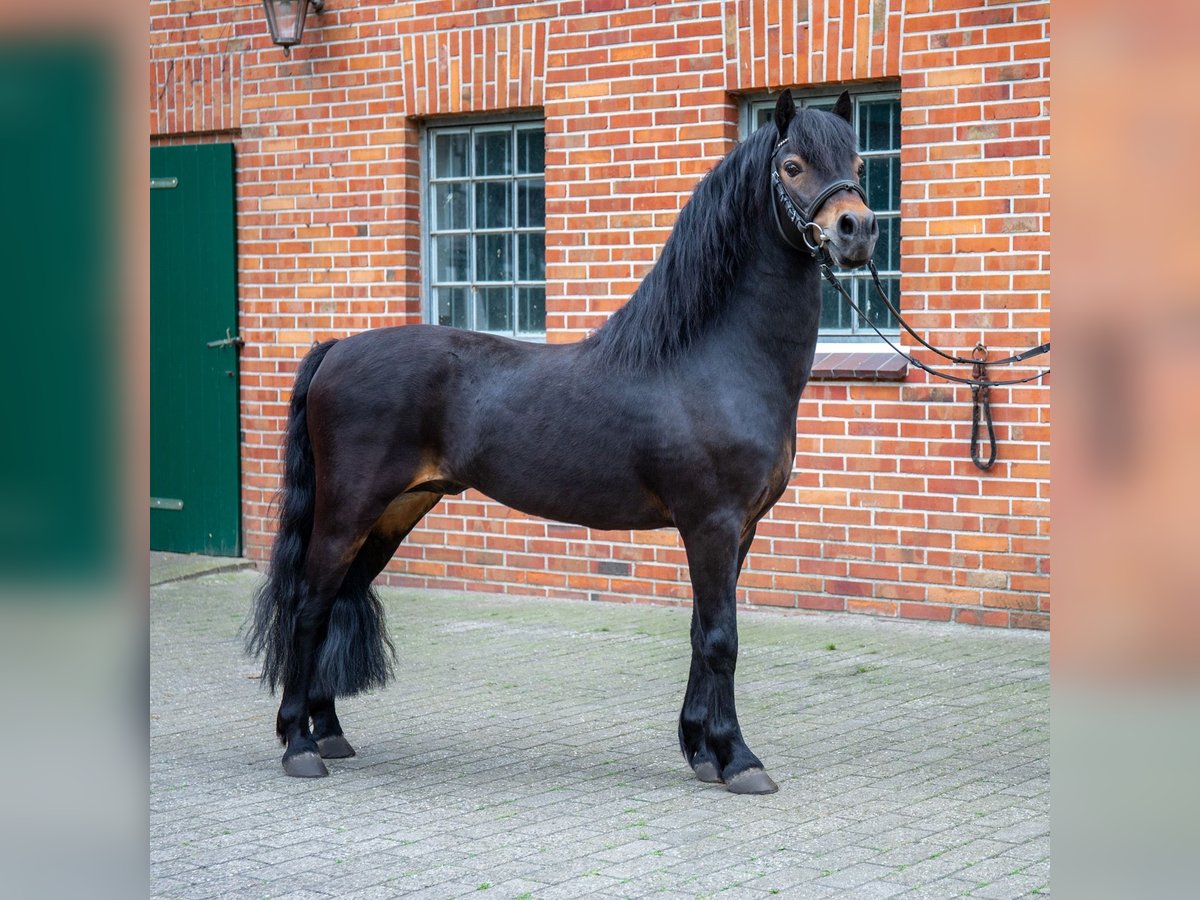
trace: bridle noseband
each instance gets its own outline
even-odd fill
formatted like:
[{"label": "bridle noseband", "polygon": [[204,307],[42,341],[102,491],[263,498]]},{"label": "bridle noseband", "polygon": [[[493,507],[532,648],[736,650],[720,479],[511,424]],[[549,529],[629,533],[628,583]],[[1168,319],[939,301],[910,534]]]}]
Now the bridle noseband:
[{"label": "bridle noseband", "polygon": [[[970,358],[960,357],[937,348],[924,339],[908,324],[882,287],[875,264],[870,259],[867,264],[876,293],[902,328],[921,345],[947,361],[972,366],[972,377],[966,378],[937,370],[899,348],[867,315],[833,273],[834,260],[826,244],[830,238],[814,220],[825,203],[838,192],[848,190],[859,195],[865,205],[867,198],[858,182],[848,179],[835,181],[826,186],[805,209],[801,209],[787,192],[773,164],[771,178],[773,192],[778,201],[771,206],[780,236],[791,248],[808,254],[819,263],[822,276],[892,350],[919,369],[945,380],[972,387],[973,415],[971,442],[971,458],[978,468],[987,470],[994,464],[996,457],[996,441],[988,392],[991,386],[1022,384],[1040,379],[1051,371],[1047,368],[1027,377],[995,381],[988,378],[987,367],[994,365],[1012,365],[1048,352],[1050,342],[998,360],[987,360],[987,348],[981,343],[977,344]],[[980,413],[986,421],[991,454],[985,460],[978,452]],[[779,215],[780,206],[801,237],[804,246],[797,245],[785,229]],[[772,158],[786,142],[785,137],[776,144]]]}]

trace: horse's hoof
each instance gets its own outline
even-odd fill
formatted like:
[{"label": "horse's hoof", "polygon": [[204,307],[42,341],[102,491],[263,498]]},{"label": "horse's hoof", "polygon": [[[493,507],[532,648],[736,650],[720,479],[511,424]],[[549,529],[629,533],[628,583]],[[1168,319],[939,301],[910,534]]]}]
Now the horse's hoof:
[{"label": "horse's hoof", "polygon": [[695,766],[694,771],[697,778],[700,782],[717,784],[724,783],[714,763],[706,761],[700,763]]},{"label": "horse's hoof", "polygon": [[342,735],[331,735],[315,741],[320,755],[323,759],[339,759],[353,757],[357,754],[354,749]]},{"label": "horse's hoof", "polygon": [[778,786],[764,770],[759,768],[753,768],[742,771],[727,781],[727,790],[736,794],[769,794],[778,791]]},{"label": "horse's hoof", "polygon": [[282,762],[284,770],[288,776],[306,778],[324,777],[329,774],[319,754],[312,751],[305,751],[288,756],[284,756]]}]

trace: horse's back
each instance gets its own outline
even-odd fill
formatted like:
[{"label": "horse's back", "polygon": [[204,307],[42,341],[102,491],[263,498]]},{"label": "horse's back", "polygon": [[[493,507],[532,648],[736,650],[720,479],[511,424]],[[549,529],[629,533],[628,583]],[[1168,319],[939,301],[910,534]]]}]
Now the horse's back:
[{"label": "horse's back", "polygon": [[667,522],[661,503],[646,486],[642,449],[630,436],[651,432],[654,409],[627,381],[597,369],[582,345],[544,345],[437,326],[415,325],[361,332],[336,344],[327,355],[310,390],[310,409],[321,433],[313,433],[319,456],[351,458],[359,470],[388,469],[383,490],[406,490],[427,480],[475,487],[514,508],[546,517],[608,527],[650,527]]},{"label": "horse's back", "polygon": [[444,404],[463,377],[470,378],[478,372],[515,366],[538,346],[492,335],[427,324],[417,324],[364,331],[340,340],[327,354],[312,387],[315,402],[331,401],[342,408],[354,409],[358,403],[377,409],[385,406],[391,414],[414,405],[431,406]]}]

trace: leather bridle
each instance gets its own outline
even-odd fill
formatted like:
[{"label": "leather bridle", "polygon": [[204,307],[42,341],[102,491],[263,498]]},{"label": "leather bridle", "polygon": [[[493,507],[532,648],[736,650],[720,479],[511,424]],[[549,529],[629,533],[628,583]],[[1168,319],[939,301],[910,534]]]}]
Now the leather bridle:
[{"label": "leather bridle", "polygon": [[[883,289],[873,259],[867,262],[875,292],[901,327],[922,346],[948,362],[972,366],[972,376],[968,378],[941,371],[922,362],[902,349],[871,320],[833,273],[834,261],[827,245],[830,239],[814,219],[831,196],[845,190],[855,193],[866,203],[866,195],[857,181],[846,179],[834,181],[821,190],[807,207],[801,209],[786,190],[773,163],[775,154],[787,141],[786,137],[778,143],[772,156],[772,191],[776,201],[771,204],[780,237],[795,250],[806,253],[819,263],[821,274],[871,329],[895,352],[916,367],[939,378],[972,387],[973,407],[971,457],[979,469],[989,470],[996,460],[996,440],[988,391],[990,387],[1028,383],[1042,378],[1050,372],[1049,367],[1027,377],[998,380],[988,378],[987,367],[1017,364],[1050,351],[1050,341],[1023,352],[995,360],[987,360],[988,350],[982,343],[977,344],[969,358],[958,356],[935,347],[917,333],[906,321]],[[986,422],[990,447],[989,457],[985,460],[978,455],[980,415]],[[802,246],[797,244],[787,232],[780,217],[781,207],[784,215],[800,235]]]},{"label": "leather bridle", "polygon": [[[835,181],[825,187],[806,208],[801,209],[791,197],[783,185],[777,171],[772,169],[772,187],[778,202],[772,206],[779,231],[784,240],[795,249],[808,253],[815,258],[819,257],[828,239],[823,230],[815,221],[815,217],[830,198],[845,189],[858,194],[865,204],[867,195],[856,181],[846,179]],[[799,234],[803,243],[803,247],[796,244],[787,233],[779,216],[779,207],[783,208],[784,214]]]}]

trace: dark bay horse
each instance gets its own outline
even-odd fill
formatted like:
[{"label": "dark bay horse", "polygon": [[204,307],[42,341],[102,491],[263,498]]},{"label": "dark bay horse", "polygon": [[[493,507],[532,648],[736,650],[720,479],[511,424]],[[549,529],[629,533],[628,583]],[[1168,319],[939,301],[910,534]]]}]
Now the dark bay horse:
[{"label": "dark bay horse", "polygon": [[786,91],[769,122],[733,150],[700,183],[681,213],[660,257],[627,304],[591,337],[571,345],[541,345],[437,326],[417,325],[369,331],[314,347],[299,367],[290,406],[279,526],[267,580],[256,594],[247,645],[263,657],[263,676],[272,689],[283,686],[277,725],[287,775],[327,775],[322,759],[351,756],[333,701],[388,682],[393,652],[371,584],[412,528],[444,496],[471,487],[524,513],[600,529],[678,528],[684,542],[694,594],[691,667],[678,729],[681,750],[700,781],[725,783],[735,793],[767,793],[778,789],[743,739],[735,710],[736,583],[757,526],[785,489],[793,467],[797,407],[814,359],[820,309],[819,274],[814,245],[845,267],[863,265],[873,253],[878,228],[859,185],[862,168],[845,93],[831,112],[797,108]]}]

